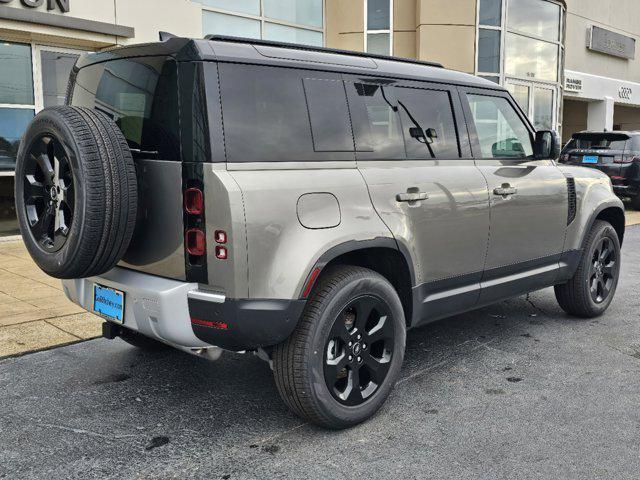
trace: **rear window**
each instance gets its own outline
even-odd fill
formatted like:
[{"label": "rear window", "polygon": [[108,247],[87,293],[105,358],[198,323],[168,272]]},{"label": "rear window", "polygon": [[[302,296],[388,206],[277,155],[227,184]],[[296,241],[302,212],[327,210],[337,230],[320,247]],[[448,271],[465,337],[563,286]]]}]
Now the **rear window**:
[{"label": "rear window", "polygon": [[223,63],[219,65],[220,85],[227,162],[274,162],[354,160],[354,147],[344,86],[340,75],[334,74],[276,67],[263,67]]},{"label": "rear window", "polygon": [[88,107],[103,112],[114,120],[124,135],[135,157],[166,160],[180,160],[177,71],[176,62],[161,56],[115,60],[86,67],[77,72],[71,100],[72,105]]},{"label": "rear window", "polygon": [[412,159],[451,159],[460,157],[460,152],[453,113],[450,95],[448,91],[431,90],[399,87],[396,91],[397,100],[401,117],[407,156]]},{"label": "rear window", "polygon": [[575,135],[570,141],[565,148],[566,150],[575,149],[583,149],[588,150],[592,149],[601,150],[613,150],[620,151],[625,150],[628,137],[615,134],[610,135],[604,134],[584,134],[582,135]]},{"label": "rear window", "polygon": [[395,89],[391,86],[379,84],[354,82],[356,83],[347,83],[347,88],[352,116],[358,160],[401,160],[406,158],[405,146],[402,131],[402,127],[395,98]]}]

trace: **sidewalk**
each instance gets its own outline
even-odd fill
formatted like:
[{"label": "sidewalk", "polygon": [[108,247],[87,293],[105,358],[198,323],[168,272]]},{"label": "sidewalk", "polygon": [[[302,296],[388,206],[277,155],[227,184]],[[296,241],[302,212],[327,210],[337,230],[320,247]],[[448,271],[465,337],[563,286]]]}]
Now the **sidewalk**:
[{"label": "sidewalk", "polygon": [[[0,358],[59,346],[97,337],[101,335],[101,319],[89,313],[67,300],[62,290],[60,281],[49,277],[39,270],[30,258],[21,240],[0,241]],[[640,224],[640,212],[627,210],[627,226]]]},{"label": "sidewalk", "polygon": [[77,342],[99,336],[101,332],[101,320],[67,300],[62,290],[61,282],[48,276],[39,270],[30,258],[21,241],[0,241],[0,358]]}]

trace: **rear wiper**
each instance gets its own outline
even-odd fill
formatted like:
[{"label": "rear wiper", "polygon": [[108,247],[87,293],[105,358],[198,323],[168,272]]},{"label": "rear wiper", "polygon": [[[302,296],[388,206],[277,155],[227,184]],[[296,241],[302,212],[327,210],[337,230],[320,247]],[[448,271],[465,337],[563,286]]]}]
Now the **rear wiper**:
[{"label": "rear wiper", "polygon": [[130,147],[130,151],[133,153],[141,155],[159,155],[159,151],[148,151],[139,149],[131,148]]}]

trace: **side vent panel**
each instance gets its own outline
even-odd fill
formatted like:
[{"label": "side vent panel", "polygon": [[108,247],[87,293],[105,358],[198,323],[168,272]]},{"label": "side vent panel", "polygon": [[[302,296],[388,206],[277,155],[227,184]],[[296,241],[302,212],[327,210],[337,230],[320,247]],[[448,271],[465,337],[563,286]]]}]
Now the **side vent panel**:
[{"label": "side vent panel", "polygon": [[576,192],[575,179],[572,177],[567,177],[566,180],[567,184],[568,196],[568,212],[567,225],[569,225],[575,220],[577,212],[577,203]]}]

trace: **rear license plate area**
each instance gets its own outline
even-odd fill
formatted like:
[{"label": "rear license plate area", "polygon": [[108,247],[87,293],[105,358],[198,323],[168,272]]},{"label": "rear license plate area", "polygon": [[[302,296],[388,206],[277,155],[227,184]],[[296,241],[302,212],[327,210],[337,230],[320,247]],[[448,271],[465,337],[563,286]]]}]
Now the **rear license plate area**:
[{"label": "rear license plate area", "polygon": [[599,162],[599,157],[597,156],[584,156],[582,160],[582,163],[587,164],[598,164]]},{"label": "rear license plate area", "polygon": [[118,323],[124,323],[124,292],[97,284],[94,284],[93,312],[105,318]]}]

